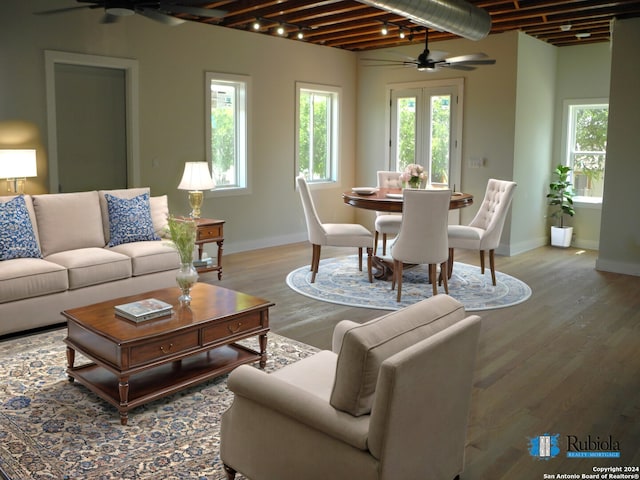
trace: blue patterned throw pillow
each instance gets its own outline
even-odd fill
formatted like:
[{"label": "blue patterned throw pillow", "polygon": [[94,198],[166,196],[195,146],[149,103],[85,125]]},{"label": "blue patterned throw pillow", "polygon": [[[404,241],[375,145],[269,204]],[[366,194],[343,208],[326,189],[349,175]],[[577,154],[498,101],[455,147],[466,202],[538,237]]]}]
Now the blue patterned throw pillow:
[{"label": "blue patterned throw pillow", "polygon": [[147,193],[128,199],[120,198],[106,193],[105,198],[107,202],[109,221],[109,229],[110,239],[107,246],[111,247],[126,243],[151,240],[160,240],[154,230],[150,209],[149,194]]},{"label": "blue patterned throw pillow", "polygon": [[0,203],[0,260],[6,260],[18,258],[43,258],[36,240],[34,232],[25,201],[23,195],[16,197],[5,203]]}]

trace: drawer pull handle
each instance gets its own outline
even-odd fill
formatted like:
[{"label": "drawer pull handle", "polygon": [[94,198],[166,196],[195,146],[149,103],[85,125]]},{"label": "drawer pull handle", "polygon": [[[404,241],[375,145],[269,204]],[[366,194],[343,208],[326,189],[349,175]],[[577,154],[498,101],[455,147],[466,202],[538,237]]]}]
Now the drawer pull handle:
[{"label": "drawer pull handle", "polygon": [[241,322],[238,322],[236,326],[234,327],[230,325],[229,324],[228,329],[231,333],[235,333],[239,331],[242,324]]},{"label": "drawer pull handle", "polygon": [[170,352],[172,350],[173,346],[173,345],[171,342],[166,350],[164,346],[160,346],[160,350],[164,353],[166,354]]}]

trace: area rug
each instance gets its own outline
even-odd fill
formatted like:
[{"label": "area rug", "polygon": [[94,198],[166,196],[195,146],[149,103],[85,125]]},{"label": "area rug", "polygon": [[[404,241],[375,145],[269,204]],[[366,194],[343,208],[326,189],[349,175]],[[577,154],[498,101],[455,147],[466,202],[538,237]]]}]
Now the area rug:
[{"label": "area rug", "polygon": [[[391,290],[391,281],[375,280],[369,284],[365,271],[359,272],[357,255],[322,260],[314,284],[310,283],[311,278],[310,265],[292,271],[286,278],[287,285],[298,293],[321,301],[350,306],[387,310],[396,310],[432,296],[432,286],[427,283],[428,273],[425,264],[404,270],[401,303],[396,302],[396,292]],[[455,262],[452,277],[448,282],[449,294],[462,303],[467,311],[478,311],[508,307],[524,302],[531,296],[531,289],[527,284],[513,277],[496,271],[496,287],[493,286],[489,269],[482,275],[478,266]],[[442,285],[438,292],[444,292]]]},{"label": "area rug", "polygon": [[[3,367],[0,373],[0,468],[13,480],[42,479],[60,480],[65,479],[100,480],[125,479],[178,479],[217,480],[226,478],[219,459],[219,431],[221,414],[230,406],[234,395],[226,388],[226,375],[130,411],[128,426],[122,426],[116,409],[79,384],[68,382],[65,372],[66,362],[64,338],[66,330],[62,329],[36,335],[0,342],[0,361]],[[270,333],[268,337],[268,360],[265,370],[272,371],[316,352],[313,347]],[[245,343],[257,350],[257,341],[249,340]],[[75,363],[86,362],[81,356]]]}]

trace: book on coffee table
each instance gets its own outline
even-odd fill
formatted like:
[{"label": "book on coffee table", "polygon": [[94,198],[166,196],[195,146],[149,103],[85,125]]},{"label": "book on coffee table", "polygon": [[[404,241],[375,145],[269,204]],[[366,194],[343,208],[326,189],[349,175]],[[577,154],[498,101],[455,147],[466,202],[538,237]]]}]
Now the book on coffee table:
[{"label": "book on coffee table", "polygon": [[171,314],[172,309],[172,305],[162,301],[152,298],[115,306],[114,308],[116,314],[125,318],[136,322],[140,322],[157,318]]}]

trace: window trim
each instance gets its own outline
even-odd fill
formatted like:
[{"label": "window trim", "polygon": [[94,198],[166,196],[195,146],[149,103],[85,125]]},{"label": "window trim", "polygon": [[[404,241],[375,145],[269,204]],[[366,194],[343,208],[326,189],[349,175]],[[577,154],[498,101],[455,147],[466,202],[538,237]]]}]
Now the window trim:
[{"label": "window trim", "polygon": [[[570,162],[571,154],[571,146],[569,142],[571,135],[569,123],[571,107],[577,106],[602,105],[609,107],[609,99],[606,97],[600,97],[596,98],[565,99],[563,103],[562,143],[562,161],[563,165],[572,167],[571,178],[572,183],[574,182],[573,175],[573,167]],[[601,209],[603,198],[599,197],[575,196],[573,198],[574,205],[592,209]]]},{"label": "window trim", "polygon": [[252,90],[252,78],[248,75],[223,73],[217,72],[205,72],[205,148],[206,160],[213,172],[211,145],[212,138],[211,111],[211,82],[232,84],[243,86],[238,93],[236,115],[238,116],[237,133],[238,140],[236,147],[239,156],[243,157],[244,161],[239,161],[238,186],[219,186],[205,193],[205,197],[215,197],[250,194],[252,190],[250,181],[252,165],[249,144],[251,119],[251,110],[250,105]]},{"label": "window trim", "polygon": [[330,149],[331,153],[331,170],[333,174],[332,179],[327,179],[314,181],[307,180],[310,188],[323,188],[334,187],[340,184],[340,129],[342,113],[342,87],[330,85],[295,81],[295,129],[294,140],[295,144],[294,149],[294,187],[295,185],[295,178],[299,175],[300,169],[298,158],[299,158],[300,100],[301,91],[305,90],[331,94],[332,100],[332,115],[331,126],[332,136]]}]

